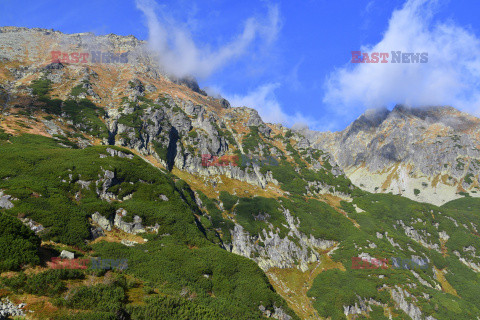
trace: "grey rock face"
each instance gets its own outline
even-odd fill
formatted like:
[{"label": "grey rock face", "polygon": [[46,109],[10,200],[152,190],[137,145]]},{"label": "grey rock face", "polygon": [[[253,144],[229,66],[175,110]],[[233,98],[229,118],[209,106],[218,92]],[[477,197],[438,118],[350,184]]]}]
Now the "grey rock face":
[{"label": "grey rock face", "polygon": [[62,63],[58,62],[53,62],[51,63],[46,66],[45,65],[45,69],[50,70],[60,70],[64,68],[64,65]]},{"label": "grey rock face", "polygon": [[[412,320],[422,320],[422,313],[420,309],[412,302],[408,302],[406,298],[416,299],[405,290],[398,286],[394,286],[396,287],[391,290],[391,295],[393,300],[397,303],[397,307],[404,311]],[[436,318],[430,317],[428,319],[434,319]]]},{"label": "grey rock face", "polygon": [[60,127],[56,125],[54,121],[42,119],[41,122],[45,125],[47,133],[51,134],[52,136],[55,135],[65,135],[65,133]]},{"label": "grey rock face", "polygon": [[137,244],[139,243],[135,241],[125,240],[127,239],[122,239],[121,242],[121,244],[126,245],[124,246],[132,247],[136,245]]},{"label": "grey rock face", "polygon": [[367,313],[372,310],[371,309],[365,302],[363,299],[359,298],[359,304],[355,303],[355,305],[347,306],[343,306],[345,316],[355,315],[359,315],[363,313]]},{"label": "grey rock face", "polygon": [[145,88],[142,82],[138,79],[133,79],[130,83],[131,89],[138,93],[139,94],[143,94],[145,92]]},{"label": "grey rock face", "polygon": [[438,243],[429,243],[426,238],[426,237],[431,235],[423,234],[425,235],[423,235],[413,228],[413,227],[405,225],[403,221],[400,220],[399,222],[402,227],[404,228],[405,232],[406,235],[413,240],[419,243],[425,247],[429,249],[434,250],[440,253],[441,253],[440,247]]},{"label": "grey rock face", "polygon": [[[112,142],[118,145],[126,146],[135,150],[144,155],[153,155],[170,170],[175,166],[180,169],[196,175],[206,176],[219,175],[225,175],[230,178],[240,180],[265,188],[268,182],[279,184],[273,178],[269,172],[262,174],[258,166],[251,166],[244,170],[234,166],[219,167],[206,167],[202,165],[201,154],[208,154],[214,156],[221,156],[227,154],[231,141],[227,141],[225,137],[221,135],[218,129],[222,126],[222,120],[213,113],[207,113],[206,108],[187,100],[182,100],[165,95],[163,100],[155,101],[164,107],[144,109],[141,117],[143,124],[140,132],[117,121],[125,114],[130,114],[136,110],[125,106],[122,112],[112,108],[107,111],[107,125],[114,138]],[[259,130],[269,135],[270,129],[261,120],[256,111],[245,108],[240,108],[249,114],[251,125],[259,125]],[[157,153],[158,149],[151,146],[161,146],[167,153],[162,157]],[[196,137],[189,137],[190,130],[195,130],[197,133]],[[188,144],[191,148],[184,148]],[[235,146],[241,149],[241,145]],[[193,147],[196,151],[192,152]]]},{"label": "grey rock face", "polygon": [[92,220],[97,224],[104,230],[109,231],[111,231],[112,225],[111,221],[101,215],[97,212],[95,212],[92,216]]},{"label": "grey rock face", "polygon": [[173,81],[173,82],[178,84],[183,85],[189,88],[193,91],[199,93],[203,95],[207,95],[206,94],[203,90],[201,90],[196,79],[192,77],[188,77],[180,78],[181,79],[171,77]]},{"label": "grey rock face", "polygon": [[283,320],[288,320],[292,319],[292,317],[285,313],[285,311],[281,308],[274,306],[274,312],[272,316],[274,319]]},{"label": "grey rock face", "polygon": [[267,309],[262,305],[261,306],[260,304],[259,309],[263,314],[264,316],[268,318],[272,318],[282,320],[288,320],[292,319],[292,317],[285,313],[285,311],[280,307],[273,306],[274,310],[274,312],[271,311]]},{"label": "grey rock face", "polygon": [[[320,257],[316,249],[326,249],[334,246],[336,242],[320,239],[316,239],[312,236],[308,237],[297,230],[299,222],[295,222],[288,210],[284,210],[284,214],[291,230],[285,238],[281,238],[278,234],[270,229],[269,231],[263,230],[261,235],[251,235],[240,225],[236,224],[232,233],[232,243],[231,252],[247,257],[253,260],[265,271],[273,267],[284,268],[292,268],[297,267],[303,271],[308,270],[308,263],[319,261]],[[264,245],[259,245],[260,241]]]},{"label": "grey rock face", "polygon": [[[89,33],[65,34],[61,32],[47,29],[33,28],[5,27],[0,27],[0,59],[15,60],[40,61],[47,62],[47,64],[55,64],[52,60],[51,51],[57,50],[61,51],[84,52],[100,51],[105,52],[127,52],[128,63],[137,67],[139,71],[158,77],[160,73],[160,69],[153,54],[147,48],[144,41],[140,41],[133,36],[119,36],[112,34],[99,36]],[[56,65],[51,65],[51,70],[59,67]],[[45,44],[40,47],[39,44]]]},{"label": "grey rock face", "polygon": [[259,131],[260,132],[266,136],[269,137],[271,132],[271,129],[267,126],[265,124],[261,118],[256,110],[252,109],[246,109],[244,110],[248,110],[250,114],[250,116],[247,122],[246,121],[246,126],[257,126]]},{"label": "grey rock face", "polygon": [[[343,131],[332,133],[306,132],[306,136],[314,148],[328,150],[350,179],[360,187],[372,192],[391,192],[404,195],[415,200],[433,203],[438,205],[459,197],[458,190],[475,191],[471,196],[480,196],[480,189],[477,188],[480,177],[480,119],[458,111],[450,107],[410,108],[398,105],[391,112],[386,109],[367,111]],[[414,189],[422,191],[415,194]],[[381,188],[387,183],[386,190]]]}]

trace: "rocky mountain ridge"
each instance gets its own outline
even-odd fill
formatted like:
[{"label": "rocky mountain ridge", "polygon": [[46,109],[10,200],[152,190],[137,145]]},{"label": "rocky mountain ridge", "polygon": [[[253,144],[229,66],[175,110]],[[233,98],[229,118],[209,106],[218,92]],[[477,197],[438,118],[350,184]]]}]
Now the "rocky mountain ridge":
[{"label": "rocky mountain ridge", "polygon": [[389,192],[402,195],[414,200],[440,205],[468,194],[474,197],[480,196],[479,176],[480,172],[480,119],[450,107],[437,107],[411,108],[399,105],[391,111],[386,109],[368,110],[343,131],[331,133],[305,132],[312,147],[329,151],[346,174],[356,185],[371,192]]}]

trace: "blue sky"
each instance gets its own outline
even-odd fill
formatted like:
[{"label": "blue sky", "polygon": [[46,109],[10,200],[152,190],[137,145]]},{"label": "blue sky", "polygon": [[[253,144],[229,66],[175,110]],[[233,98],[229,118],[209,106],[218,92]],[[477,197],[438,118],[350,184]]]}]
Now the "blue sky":
[{"label": "blue sky", "polygon": [[[480,22],[478,15],[480,4],[477,0],[375,0],[353,1],[349,0],[263,1],[235,1],[217,0],[203,1],[103,0],[72,2],[53,1],[1,0],[0,5],[0,25],[51,28],[67,33],[86,32],[105,34],[133,35],[141,39],[150,40],[154,49],[161,52],[170,72],[180,75],[189,74],[196,76],[201,87],[207,87],[209,93],[222,95],[238,106],[243,105],[256,108],[267,122],[283,122],[287,125],[306,124],[317,130],[342,130],[368,108],[387,107],[391,109],[397,102],[414,106],[448,104],[477,115],[480,111]],[[390,52],[397,49],[406,52],[429,52],[428,64],[350,64],[351,54],[355,49],[365,52]]]}]

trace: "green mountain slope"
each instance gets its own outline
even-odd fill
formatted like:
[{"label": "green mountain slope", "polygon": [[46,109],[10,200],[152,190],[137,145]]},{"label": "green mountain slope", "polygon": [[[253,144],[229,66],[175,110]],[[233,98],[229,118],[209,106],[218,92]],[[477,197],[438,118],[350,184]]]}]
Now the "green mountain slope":
[{"label": "green mountain slope", "polygon": [[[151,314],[168,315],[182,319],[193,317],[200,319],[253,319],[262,317],[260,305],[274,313],[276,308],[281,308],[295,316],[273,289],[264,274],[253,261],[226,251],[213,242],[220,242],[214,230],[201,224],[201,212],[191,197],[192,191],[181,180],[148,164],[137,156],[130,158],[109,155],[105,147],[89,147],[85,149],[73,149],[65,147],[61,142],[39,136],[23,135],[0,142],[0,147],[4,155],[0,161],[0,188],[13,197],[14,207],[1,213],[2,231],[1,242],[2,270],[8,270],[19,266],[45,264],[44,257],[38,249],[40,245],[39,239],[25,226],[11,216],[19,216],[39,222],[45,229],[39,233],[42,239],[72,246],[83,257],[99,256],[105,259],[128,259],[128,268],[124,273],[149,284],[156,292],[145,305],[133,307],[129,305],[124,293],[128,287],[114,284],[104,287],[80,287],[73,297],[65,299],[63,294],[67,290],[60,284],[69,278],[50,277],[51,282],[59,284],[59,289],[51,292],[39,292],[30,289],[28,282],[39,283],[41,279],[22,279],[23,274],[4,282],[5,286],[18,294],[27,293],[46,294],[56,298],[55,303],[60,306],[58,314],[64,313],[63,308],[70,308],[114,313],[120,310],[128,309],[136,319],[149,319]],[[160,225],[158,232],[144,235],[149,240],[146,244],[129,247],[119,243],[107,243],[89,244],[91,239],[89,218],[96,211],[107,217],[121,207],[141,217],[146,225]],[[106,171],[114,172],[111,185],[104,191],[122,199],[127,193],[132,195],[130,199],[122,201],[107,201],[100,198],[99,192]],[[104,304],[97,301],[91,305],[87,297],[93,293],[105,300]],[[91,315],[97,319],[110,318],[111,314]],[[4,260],[8,255],[19,256],[17,260]],[[120,155],[130,155],[129,150],[122,150]],[[120,298],[111,292],[121,291]],[[82,181],[93,181],[87,187]],[[169,201],[162,201],[160,195],[167,197]],[[120,276],[122,271],[114,271]],[[52,271],[42,271],[47,274]]]}]

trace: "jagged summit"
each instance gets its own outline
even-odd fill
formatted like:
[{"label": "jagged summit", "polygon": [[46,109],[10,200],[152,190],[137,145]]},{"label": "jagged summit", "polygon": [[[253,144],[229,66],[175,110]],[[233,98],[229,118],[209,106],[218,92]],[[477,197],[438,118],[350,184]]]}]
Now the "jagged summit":
[{"label": "jagged summit", "polygon": [[366,110],[364,114],[363,114],[344,130],[346,132],[346,136],[354,135],[360,131],[368,131],[373,129],[377,127],[389,116],[390,112],[387,108],[381,108],[379,109],[370,109]]},{"label": "jagged summit", "polygon": [[398,193],[413,199],[440,204],[459,197],[465,192],[472,192],[473,197],[478,195],[480,161],[480,119],[460,111],[450,106],[431,106],[415,108],[397,104],[392,111],[385,109],[368,110],[343,131],[332,133],[319,133],[309,136],[309,140],[318,148],[326,149],[334,155],[335,159],[346,173],[356,184],[364,187],[369,191]]}]

